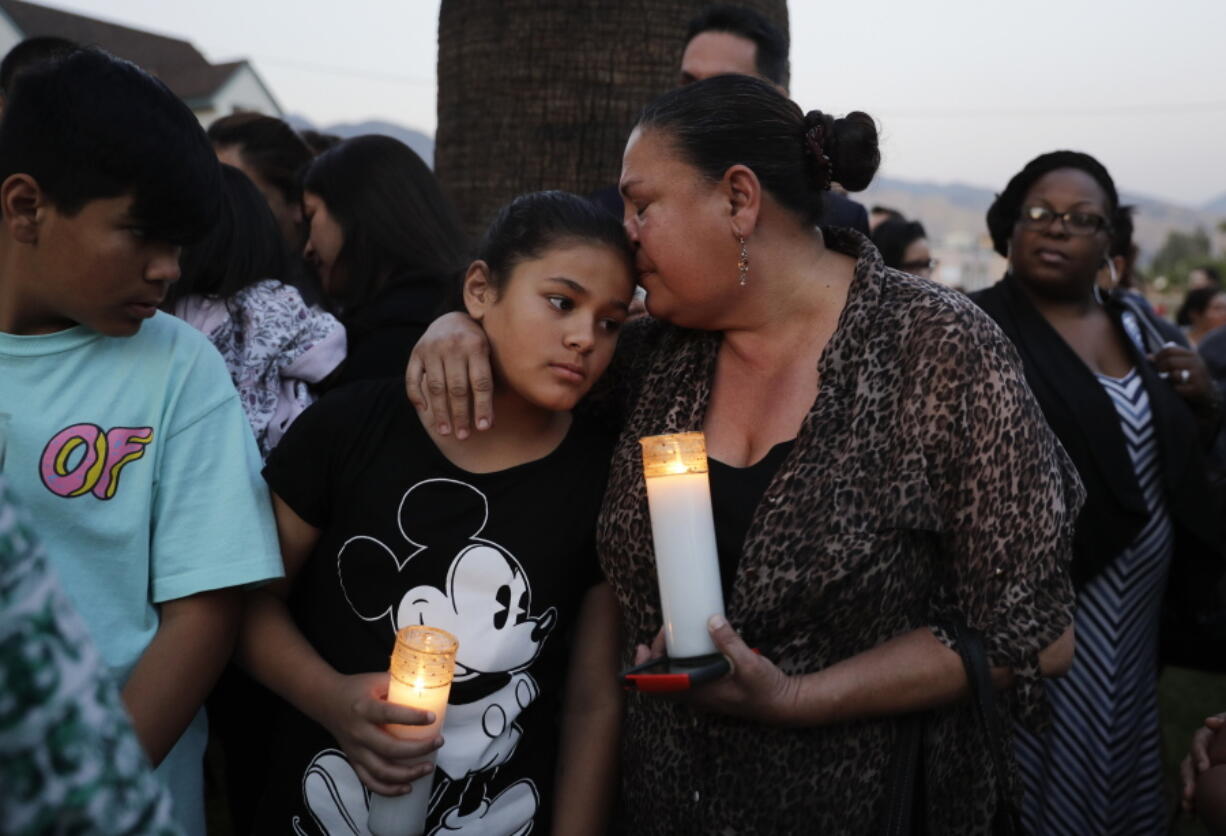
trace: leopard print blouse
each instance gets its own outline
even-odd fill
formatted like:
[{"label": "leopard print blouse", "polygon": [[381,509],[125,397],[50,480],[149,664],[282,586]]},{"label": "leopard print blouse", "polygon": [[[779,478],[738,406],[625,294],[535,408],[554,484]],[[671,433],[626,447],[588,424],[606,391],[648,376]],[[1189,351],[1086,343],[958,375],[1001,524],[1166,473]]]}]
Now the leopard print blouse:
[{"label": "leopard print blouse", "polygon": [[[855,277],[839,325],[818,363],[820,393],[753,517],[726,610],[745,640],[790,674],[812,673],[918,627],[961,618],[985,633],[990,662],[1015,668],[1017,684],[1000,700],[1004,712],[1035,725],[1045,714],[1036,654],[1070,625],[1074,598],[1068,572],[1073,521],[1084,496],[1075,472],[1026,387],[1017,353],[995,325],[970,300],[937,284],[885,268],[875,248],[857,232],[828,230],[828,246],[857,257]],[[899,721],[893,717],[804,729],[778,728],[698,712],[683,703],[631,693],[624,722],[620,827],[633,834],[867,834],[877,832]],[[638,437],[702,429],[721,336],[650,321],[633,335],[622,377],[626,421],[619,439],[598,531],[601,563],[623,606],[626,663],[636,642],[650,642],[661,622]],[[987,833],[996,798],[987,745],[965,702],[932,712],[925,728],[925,792],[930,833]],[[952,638],[933,625],[936,636],[949,645]]]}]

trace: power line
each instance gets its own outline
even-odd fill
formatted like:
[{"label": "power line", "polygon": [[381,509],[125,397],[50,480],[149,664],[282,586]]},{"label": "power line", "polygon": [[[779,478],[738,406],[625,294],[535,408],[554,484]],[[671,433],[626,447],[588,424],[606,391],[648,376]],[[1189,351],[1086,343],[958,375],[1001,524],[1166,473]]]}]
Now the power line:
[{"label": "power line", "polygon": [[1000,117],[1011,118],[1034,117],[1075,117],[1130,116],[1181,113],[1212,112],[1226,112],[1226,100],[1161,104],[1085,107],[1019,109],[985,108],[981,109],[961,108],[939,108],[919,109],[912,107],[894,108],[879,106],[874,110],[892,118],[961,118]]},{"label": "power line", "polygon": [[436,83],[433,78],[426,78],[404,74],[359,69],[334,65],[328,65],[276,57],[257,56],[253,57],[257,63],[287,67],[331,74],[338,74],[375,80],[391,81],[433,87]]}]

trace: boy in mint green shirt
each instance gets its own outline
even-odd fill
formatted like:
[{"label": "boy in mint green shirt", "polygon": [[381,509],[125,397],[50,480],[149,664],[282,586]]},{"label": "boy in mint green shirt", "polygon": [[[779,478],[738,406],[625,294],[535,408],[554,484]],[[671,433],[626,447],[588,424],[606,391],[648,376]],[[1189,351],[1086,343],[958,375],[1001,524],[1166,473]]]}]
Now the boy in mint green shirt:
[{"label": "boy in mint green shirt", "polygon": [[206,732],[201,706],[231,651],[240,611],[241,586],[280,576],[281,563],[258,451],[222,360],[202,334],[157,309],[169,284],[177,279],[180,246],[206,232],[220,206],[220,171],[210,145],[191,112],[161,84],[140,69],[97,50],[83,50],[21,74],[0,121],[0,410],[10,416],[4,474],[30,511],[61,579],[117,680],[141,745],[171,790],[177,819],[189,833],[203,834],[201,763]]}]

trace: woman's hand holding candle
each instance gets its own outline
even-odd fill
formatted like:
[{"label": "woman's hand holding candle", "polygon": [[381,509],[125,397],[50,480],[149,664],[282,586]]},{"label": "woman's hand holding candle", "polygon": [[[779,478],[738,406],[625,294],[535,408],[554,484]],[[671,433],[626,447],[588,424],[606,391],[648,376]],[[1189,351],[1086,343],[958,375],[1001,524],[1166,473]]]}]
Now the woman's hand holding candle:
[{"label": "woman's hand holding candle", "polygon": [[432,762],[412,763],[442,746],[442,737],[437,735],[424,741],[397,738],[385,727],[390,724],[423,726],[435,722],[434,713],[386,702],[390,678],[387,672],[355,675],[339,675],[330,690],[327,713],[318,719],[335,738],[364,784],[376,793],[389,796],[400,795],[408,791],[412,781],[434,771]]},{"label": "woman's hand holding candle", "polygon": [[[713,614],[707,625],[709,634],[718,651],[728,659],[732,668],[730,673],[717,681],[696,686],[690,690],[677,693],[677,698],[711,712],[739,717],[771,725],[790,725],[794,723],[795,709],[800,690],[800,679],[786,674],[772,662],[749,647],[723,616]],[[635,665],[666,655],[663,628],[656,636],[650,648],[640,643],[636,648]]]}]

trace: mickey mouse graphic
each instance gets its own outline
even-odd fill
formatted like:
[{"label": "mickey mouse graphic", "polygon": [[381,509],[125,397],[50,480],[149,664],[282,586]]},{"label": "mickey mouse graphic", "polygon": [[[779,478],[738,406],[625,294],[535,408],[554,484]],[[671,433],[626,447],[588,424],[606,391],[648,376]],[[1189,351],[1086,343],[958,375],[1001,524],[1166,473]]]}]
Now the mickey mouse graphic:
[{"label": "mickey mouse graphic", "polygon": [[[344,543],[337,556],[340,582],[351,609],[366,622],[386,619],[392,632],[407,624],[428,624],[452,632],[459,640],[455,674],[444,729],[445,745],[438,753],[436,781],[430,809],[448,804],[432,834],[471,833],[524,834],[529,833],[541,798],[533,780],[520,779],[489,797],[498,769],[513,757],[523,732],[515,719],[539,696],[539,686],[526,670],[538,656],[558,617],[555,608],[531,616],[531,585],[519,561],[504,547],[480,537],[490,515],[486,496],[470,484],[450,479],[431,479],[414,484],[402,497],[398,511],[399,531],[409,548],[397,550],[370,536],[354,536]],[[303,778],[303,796],[313,817],[324,834],[365,833],[367,792],[341,752],[331,748],[316,755]],[[438,525],[437,518],[444,514],[459,525]]]}]

